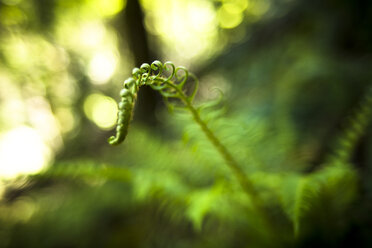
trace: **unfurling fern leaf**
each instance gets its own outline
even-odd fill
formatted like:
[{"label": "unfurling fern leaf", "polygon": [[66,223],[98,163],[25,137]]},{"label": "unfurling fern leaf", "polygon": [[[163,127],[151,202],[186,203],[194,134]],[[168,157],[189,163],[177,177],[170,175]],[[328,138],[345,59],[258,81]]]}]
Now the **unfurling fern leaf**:
[{"label": "unfurling fern leaf", "polygon": [[[173,98],[180,100],[191,113],[195,122],[199,125],[205,135],[224,159],[239,181],[245,191],[255,198],[256,194],[252,184],[247,178],[234,158],[223,144],[219,140],[208,127],[206,123],[200,117],[200,111],[193,106],[192,102],[195,97],[199,85],[197,78],[184,67],[175,67],[172,62],[167,62],[163,64],[159,61],[155,61],[150,65],[146,63],[142,64],[140,68],[134,68],[132,72],[132,76],[124,82],[124,88],[120,93],[122,98],[119,107],[116,135],[109,138],[108,142],[112,145],[118,145],[125,139],[128,129],[138,91],[141,86],[148,85],[153,89],[160,92],[169,106],[175,106],[169,103],[168,99]],[[194,87],[188,95],[186,92],[185,86],[190,77],[194,82]],[[163,75],[163,72],[168,72],[169,76]]]},{"label": "unfurling fern leaf", "polygon": [[[118,119],[117,124],[116,135],[109,138],[108,142],[112,145],[119,145],[126,137],[129,125],[132,115],[133,109],[139,88],[144,85],[148,85],[153,89],[160,92],[166,103],[171,108],[176,107],[167,100],[172,99],[178,99],[184,104],[185,108],[189,110],[194,120],[199,126],[208,139],[214,147],[221,155],[239,182],[245,192],[249,195],[256,206],[256,211],[262,215],[262,217],[266,219],[264,211],[261,208],[260,200],[255,188],[236,161],[234,157],[209,128],[206,123],[200,116],[201,109],[198,109],[193,106],[192,102],[195,97],[199,84],[197,78],[184,67],[175,67],[172,62],[167,62],[163,64],[159,61],[155,61],[150,65],[146,63],[142,64],[140,68],[134,68],[132,72],[132,76],[124,82],[124,88],[121,92],[122,99],[119,105]],[[195,82],[190,93],[187,93],[186,84],[190,78]],[[268,226],[269,221],[266,221]],[[168,76],[163,74],[169,74]]]},{"label": "unfurling fern leaf", "polygon": [[[194,75],[189,73],[187,69],[183,67],[175,67],[172,62],[167,62],[163,64],[159,61],[155,61],[150,65],[146,63],[142,64],[140,68],[134,68],[132,72],[132,77],[128,78],[124,83],[124,87],[120,93],[121,101],[118,106],[119,107],[117,124],[116,135],[109,138],[108,142],[112,145],[117,145],[124,141],[127,134],[129,125],[133,114],[134,105],[137,98],[137,93],[140,87],[144,85],[147,85],[161,93],[168,107],[173,108],[175,105],[170,104],[168,100],[170,98],[176,98],[181,100],[185,104],[188,109],[193,108],[191,104],[196,94],[198,87],[198,81]],[[190,95],[185,94],[185,86],[190,77],[194,80],[194,87]],[[170,71],[170,75],[167,77],[162,74],[167,71]]]},{"label": "unfurling fern leaf", "polygon": [[112,145],[116,145],[121,143],[125,138],[128,132],[129,124],[132,118],[135,101],[137,97],[137,93],[136,84],[135,80],[132,78],[128,78],[124,83],[124,88],[120,91],[121,101],[118,105],[118,117],[116,131],[116,137],[113,136],[109,138],[108,142]]}]

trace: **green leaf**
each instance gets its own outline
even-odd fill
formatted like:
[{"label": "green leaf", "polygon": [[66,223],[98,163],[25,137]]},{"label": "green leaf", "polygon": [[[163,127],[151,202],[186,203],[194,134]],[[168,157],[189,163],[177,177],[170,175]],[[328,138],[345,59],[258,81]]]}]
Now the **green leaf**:
[{"label": "green leaf", "polygon": [[218,206],[218,200],[221,196],[222,190],[222,185],[217,183],[214,187],[203,190],[197,190],[190,194],[189,199],[189,206],[186,214],[191,221],[192,221],[193,225],[196,230],[201,231],[202,227],[203,220],[207,214],[211,212],[214,207]]},{"label": "green leaf", "polygon": [[356,176],[354,171],[347,165],[341,163],[328,165],[316,172],[310,175],[293,177],[283,181],[280,198],[284,210],[292,221],[293,225],[294,234],[297,238],[301,234],[302,228],[305,217],[309,216],[312,212],[320,210],[316,207],[323,209],[331,208],[335,216],[338,214],[342,215],[342,212],[353,202],[356,192]]}]

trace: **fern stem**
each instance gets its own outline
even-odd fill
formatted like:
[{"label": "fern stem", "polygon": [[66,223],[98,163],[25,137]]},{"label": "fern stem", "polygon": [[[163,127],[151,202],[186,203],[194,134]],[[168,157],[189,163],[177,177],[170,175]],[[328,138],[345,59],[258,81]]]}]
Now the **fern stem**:
[{"label": "fern stem", "polygon": [[253,210],[261,217],[262,224],[269,233],[273,236],[277,235],[270,223],[268,214],[263,207],[262,201],[253,184],[246,175],[232,155],[228,150],[214,134],[200,116],[199,112],[194,107],[192,104],[192,98],[187,97],[183,90],[171,81],[165,81],[164,83],[175,90],[178,94],[178,98],[183,102],[186,107],[191,113],[195,121],[200,127],[207,138],[221,155],[230,169],[233,173],[237,179],[244,192],[250,197]]},{"label": "fern stem", "polygon": [[202,120],[197,110],[193,106],[188,98],[181,92],[181,98],[184,103],[191,113],[195,121],[201,128],[204,133],[208,139],[222,156],[229,168],[230,168],[237,179],[244,192],[250,197],[253,210],[261,217],[262,224],[266,230],[271,234],[269,235],[275,236],[276,234],[273,229],[270,223],[270,219],[266,211],[263,207],[261,199],[258,194],[251,181],[246,175],[232,155],[228,150],[213,133],[209,128],[206,123]]},{"label": "fern stem", "polygon": [[190,100],[184,93],[184,92],[174,85],[174,84],[170,83],[168,84],[177,91],[181,99],[185,105],[190,111],[196,123],[199,125],[203,132],[216,149],[221,155],[237,179],[242,188],[251,198],[252,204],[256,211],[261,213],[261,215],[265,215],[261,209],[260,204],[260,199],[257,192],[252,183],[246,175],[232,155],[228,150],[221,142],[213,133],[209,128],[206,123],[202,120],[199,113],[193,106]]},{"label": "fern stem", "polygon": [[227,149],[219,140],[208,127],[204,121],[201,118],[197,110],[192,106],[190,102],[186,100],[185,103],[187,107],[191,112],[193,117],[196,122],[201,128],[204,133],[208,139],[218,151],[221,155],[227,164],[233,172],[239,181],[239,182],[244,190],[251,195],[257,195],[253,185],[250,181],[245,175],[243,171],[238,164],[231,154]]}]

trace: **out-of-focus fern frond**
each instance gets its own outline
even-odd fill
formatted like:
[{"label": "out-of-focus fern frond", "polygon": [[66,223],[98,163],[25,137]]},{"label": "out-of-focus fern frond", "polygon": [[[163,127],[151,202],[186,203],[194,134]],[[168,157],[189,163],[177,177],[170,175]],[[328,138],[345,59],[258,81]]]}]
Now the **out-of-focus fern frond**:
[{"label": "out-of-focus fern frond", "polygon": [[128,169],[106,165],[100,165],[90,162],[76,161],[72,163],[64,163],[58,164],[40,173],[35,175],[35,177],[52,178],[75,178],[91,180],[114,180],[118,181],[127,182],[131,181],[132,177],[131,173]]},{"label": "out-of-focus fern frond", "polygon": [[[372,90],[370,89],[360,104],[349,119],[346,127],[343,132],[337,140],[334,153],[330,157],[321,169],[309,175],[295,177],[290,180],[285,181],[282,190],[281,197],[283,208],[293,222],[295,236],[302,235],[302,226],[306,226],[304,222],[308,222],[310,212],[326,210],[328,208],[334,209],[328,217],[332,221],[332,215],[337,215],[342,216],[355,198],[357,185],[355,172],[349,164],[349,160],[353,152],[358,141],[364,133],[371,117],[372,109]],[[307,224],[307,228],[312,225]]]},{"label": "out-of-focus fern frond", "polygon": [[[280,195],[284,210],[293,222],[293,227],[295,236],[301,235],[303,225],[304,226],[310,226],[308,215],[315,211],[324,210],[330,207],[339,212],[339,214],[345,213],[345,211],[355,198],[356,192],[356,176],[354,171],[350,168],[342,164],[337,165],[330,165],[310,175],[302,176],[296,176],[289,180],[284,180],[281,190],[281,195]],[[328,216],[331,221],[332,217]],[[336,215],[338,213],[332,212]]]},{"label": "out-of-focus fern frond", "polygon": [[204,190],[199,189],[194,191],[190,193],[188,197],[188,201],[189,205],[186,213],[192,222],[196,230],[201,231],[202,227],[203,220],[205,216],[218,208],[219,202],[223,196],[223,184],[215,184],[212,188],[208,188]]},{"label": "out-of-focus fern frond", "polygon": [[370,121],[372,113],[372,85],[367,91],[367,92],[363,99],[348,119],[343,132],[339,137],[336,142],[333,154],[331,154],[329,160],[338,160],[348,162],[350,159],[357,143],[366,131],[366,129]]}]

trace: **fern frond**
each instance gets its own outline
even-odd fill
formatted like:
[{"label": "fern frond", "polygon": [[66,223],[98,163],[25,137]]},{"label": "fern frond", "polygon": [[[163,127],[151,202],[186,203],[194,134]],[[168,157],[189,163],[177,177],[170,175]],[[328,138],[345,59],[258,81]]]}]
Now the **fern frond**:
[{"label": "fern frond", "polygon": [[34,175],[34,177],[43,178],[75,178],[91,180],[112,180],[116,181],[127,182],[131,181],[132,177],[130,171],[124,168],[111,166],[107,165],[98,165],[88,162],[81,162],[77,161],[72,163],[62,164],[57,164],[51,167],[46,170]]},{"label": "fern frond", "polygon": [[[139,88],[144,85],[148,85],[154,90],[159,91],[169,106],[174,106],[167,100],[172,99],[178,99],[184,104],[185,108],[189,110],[194,120],[199,126],[207,138],[222,157],[238,181],[245,192],[249,195],[256,206],[256,211],[260,213],[264,219],[265,213],[261,210],[259,197],[252,183],[243,171],[236,161],[234,157],[209,128],[206,123],[200,116],[200,111],[194,107],[192,103],[195,97],[199,83],[197,78],[184,67],[175,67],[172,62],[167,62],[163,64],[159,61],[155,61],[150,65],[146,63],[142,64],[140,68],[133,68],[132,77],[124,81],[124,88],[121,92],[121,101],[119,104],[119,108],[116,135],[109,138],[108,142],[112,145],[117,145],[124,141],[127,134],[129,123],[132,117],[133,109]],[[186,84],[191,77],[194,83],[191,89],[186,89]],[[168,73],[168,76],[164,75]]]},{"label": "fern frond", "polygon": [[348,162],[350,159],[357,143],[366,131],[366,129],[371,119],[372,115],[372,86],[371,86],[357,108],[353,112],[346,123],[346,127],[337,140],[335,146],[333,153],[328,160],[331,162],[336,160],[341,161]]},{"label": "fern frond", "polygon": [[[293,222],[295,235],[298,236],[301,232],[301,228],[304,218],[316,204],[321,204],[321,196],[327,195],[324,199],[332,203],[340,211],[351,203],[356,193],[356,177],[355,172],[349,164],[350,159],[357,143],[365,132],[372,115],[372,88],[370,88],[361,102],[347,121],[346,127],[337,140],[335,146],[333,153],[326,161],[321,169],[309,175],[298,178],[295,188],[295,192],[291,192],[292,196],[285,199],[293,202],[285,205],[290,206],[288,213]],[[322,206],[326,208],[329,206]]]},{"label": "fern frond", "polygon": [[315,182],[312,181],[311,178],[307,177],[303,177],[299,179],[294,198],[294,203],[292,216],[295,236],[298,236],[300,229],[300,225],[301,219],[311,207],[311,205],[321,190],[319,189],[320,185]]},{"label": "fern frond", "polygon": [[[127,133],[130,120],[132,116],[133,109],[139,88],[145,84],[160,92],[165,99],[174,98],[179,99],[191,113],[195,122],[199,125],[205,135],[224,159],[235,175],[245,190],[252,195],[257,195],[254,191],[253,186],[245,176],[243,172],[234,158],[227,149],[207,126],[205,122],[201,119],[199,111],[191,104],[195,96],[199,85],[197,78],[184,67],[175,67],[172,62],[167,62],[163,64],[159,61],[155,61],[150,65],[146,63],[142,64],[140,68],[133,68],[132,77],[124,81],[124,89],[120,92],[121,98],[119,105],[118,117],[116,135],[109,138],[108,142],[112,145],[119,145],[125,138]],[[194,80],[194,86],[190,94],[186,94],[185,84],[190,78]],[[169,76],[163,75],[163,72],[168,72]]]},{"label": "fern frond", "polygon": [[[293,227],[294,235],[297,237],[303,233],[303,226],[309,227],[309,223],[307,223],[310,214],[315,211],[324,211],[329,208],[334,209],[332,214],[337,215],[335,208],[342,216],[342,213],[350,204],[354,200],[356,193],[356,174],[349,166],[342,163],[338,163],[331,166],[327,166],[316,172],[310,175],[302,176],[295,176],[286,180],[283,180],[280,196],[282,202],[283,208],[293,223]],[[328,216],[331,220],[331,216]]]}]

